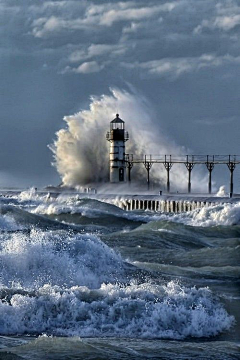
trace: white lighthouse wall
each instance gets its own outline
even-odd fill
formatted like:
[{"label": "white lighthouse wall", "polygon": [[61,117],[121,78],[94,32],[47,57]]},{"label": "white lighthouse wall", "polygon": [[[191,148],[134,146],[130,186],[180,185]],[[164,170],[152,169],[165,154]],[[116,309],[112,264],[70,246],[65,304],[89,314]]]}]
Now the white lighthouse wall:
[{"label": "white lighthouse wall", "polygon": [[119,171],[121,167],[123,170],[123,181],[126,181],[126,174],[125,155],[125,142],[123,141],[112,141],[110,144],[110,182],[114,183],[118,183],[121,182],[119,176]]}]

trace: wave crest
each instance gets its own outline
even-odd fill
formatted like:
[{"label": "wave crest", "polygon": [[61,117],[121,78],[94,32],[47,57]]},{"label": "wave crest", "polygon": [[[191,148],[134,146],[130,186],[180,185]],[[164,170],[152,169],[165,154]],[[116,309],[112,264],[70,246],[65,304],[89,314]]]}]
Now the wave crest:
[{"label": "wave crest", "polygon": [[165,286],[152,286],[148,284],[123,286],[103,283],[99,290],[90,290],[85,287],[74,287],[67,289],[63,292],[57,288],[53,288],[47,285],[39,289],[36,296],[26,296],[22,294],[15,294],[9,299],[9,303],[2,303],[0,309],[1,319],[0,334],[21,334],[26,332],[30,334],[39,334],[43,333],[70,336],[111,336],[174,339],[183,339],[187,337],[207,337],[216,335],[221,331],[229,329],[234,322],[234,318],[228,315],[221,305],[217,303],[208,289],[185,288],[171,281]]},{"label": "wave crest", "polygon": [[[75,186],[100,182],[108,182],[109,174],[109,155],[108,144],[106,140],[106,132],[108,131],[110,121],[115,117],[116,109],[121,109],[121,116],[126,122],[126,128],[129,132],[130,136],[130,140],[127,144],[126,153],[133,154],[135,158],[142,158],[146,154],[151,154],[154,156],[169,154],[179,155],[187,152],[185,148],[177,145],[168,137],[164,136],[160,127],[160,120],[157,115],[153,112],[152,107],[144,97],[132,90],[132,92],[123,91],[118,89],[110,89],[111,94],[98,97],[92,97],[89,110],[80,111],[73,115],[63,117],[68,127],[57,132],[57,138],[50,147],[54,155],[54,164],[61,177],[63,185],[70,186]],[[186,177],[186,171],[184,167],[175,164],[171,172],[171,182],[172,188],[185,189]],[[165,173],[160,166],[155,165],[151,170],[151,181],[157,184],[161,183],[165,184]],[[206,182],[203,175],[199,176],[199,171],[194,171],[192,181],[195,188],[199,190],[204,189]],[[143,183],[141,179],[146,178],[146,171],[143,165],[134,167],[134,180],[139,184]]]}]

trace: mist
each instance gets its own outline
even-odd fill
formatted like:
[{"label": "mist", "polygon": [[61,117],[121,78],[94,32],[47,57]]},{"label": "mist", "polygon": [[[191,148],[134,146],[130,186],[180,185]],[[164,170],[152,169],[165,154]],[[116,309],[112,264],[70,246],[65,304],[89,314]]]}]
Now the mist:
[{"label": "mist", "polygon": [[[135,158],[143,158],[144,154],[155,156],[168,154],[177,155],[185,155],[188,151],[183,147],[178,145],[168,136],[161,131],[161,116],[155,112],[153,107],[150,101],[133,89],[130,91],[112,88],[109,95],[103,95],[99,97],[91,96],[89,109],[80,111],[75,114],[63,117],[67,126],[56,133],[56,139],[50,147],[54,156],[54,160],[53,164],[56,168],[62,180],[62,185],[67,186],[74,187],[99,183],[107,183],[109,180],[109,145],[106,139],[106,133],[109,129],[110,122],[119,112],[121,119],[125,120],[125,128],[129,133],[129,140],[126,144],[126,153],[133,154]],[[187,171],[184,165],[180,166],[174,165],[171,171],[171,188],[182,191],[186,190],[187,184]],[[163,166],[154,164],[150,172],[151,182],[160,186],[164,186],[166,182],[166,171]],[[196,190],[202,191],[206,186],[206,175],[203,176],[200,168],[193,171],[192,183]],[[146,178],[146,170],[142,164],[134,166],[134,175],[133,182],[140,185]]]}]

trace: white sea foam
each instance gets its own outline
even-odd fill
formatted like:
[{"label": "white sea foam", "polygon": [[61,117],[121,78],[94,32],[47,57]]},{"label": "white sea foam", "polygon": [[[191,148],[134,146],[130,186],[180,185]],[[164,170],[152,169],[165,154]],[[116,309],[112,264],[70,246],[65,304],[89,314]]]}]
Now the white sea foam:
[{"label": "white sea foam", "polygon": [[158,217],[148,213],[139,214],[132,212],[127,212],[118,207],[119,200],[114,201],[110,200],[100,201],[96,199],[85,199],[78,195],[65,195],[57,197],[56,199],[48,199],[48,201],[43,202],[30,207],[29,211],[34,214],[48,215],[71,214],[80,214],[89,218],[94,218],[108,215],[109,216],[113,216],[123,218],[134,221],[140,221],[145,222],[150,221]]},{"label": "white sea foam", "polygon": [[204,207],[200,209],[197,209],[191,212],[174,215],[171,219],[176,221],[181,222],[187,225],[198,226],[215,226],[222,225],[227,226],[236,225],[240,224],[240,202],[234,204],[226,203],[222,205],[217,205],[209,207]]},{"label": "white sea foam", "polygon": [[16,293],[10,297],[9,302],[0,302],[0,334],[36,334],[43,333],[70,336],[109,336],[134,337],[183,339],[187,337],[207,337],[216,335],[220,332],[230,328],[234,320],[213,297],[209,289],[186,288],[175,283],[171,282],[165,286],[154,286],[149,284],[121,286],[116,284],[102,284],[98,290],[91,290],[86,287],[74,286],[63,291],[59,288],[48,285],[41,287],[35,295],[29,296]]},{"label": "white sea foam", "polygon": [[[89,110],[80,111],[73,115],[64,117],[67,127],[57,132],[57,138],[51,148],[53,152],[55,160],[55,165],[62,179],[63,184],[69,186],[75,186],[97,182],[107,182],[109,174],[109,153],[108,144],[106,140],[106,133],[109,129],[109,123],[115,117],[116,109],[120,109],[120,116],[126,123],[126,129],[129,131],[130,139],[126,145],[126,152],[134,155],[135,158],[142,158],[146,154],[152,154],[153,156],[169,154],[179,155],[188,152],[185,148],[177,145],[168,137],[163,135],[162,130],[160,126],[161,122],[159,115],[154,113],[152,107],[145,98],[133,90],[129,92],[116,89],[111,89],[111,94],[107,96],[96,97],[92,97]],[[186,170],[184,166],[175,165],[171,171],[171,182],[172,188],[176,187],[182,190],[186,190]],[[165,172],[162,167],[155,164],[151,170],[151,178],[152,182],[165,184]],[[193,171],[192,182],[195,189],[202,190],[205,188],[206,180],[200,169]],[[146,171],[143,165],[139,166],[134,166],[135,180],[141,183],[146,177]]]},{"label": "white sea foam", "polygon": [[212,226],[216,226],[220,225],[225,226],[240,225],[240,202],[232,204],[228,203],[222,204],[206,207],[196,209],[192,211],[179,213],[151,213],[147,212],[146,215],[139,215],[139,219],[146,222],[153,221],[170,221],[185,224],[183,225],[198,226],[207,227]]},{"label": "white sea foam", "polygon": [[[229,316],[220,303],[207,288],[198,289],[184,287],[172,281],[164,287],[148,283],[140,284],[135,281],[129,283],[129,279],[122,258],[95,236],[69,233],[63,230],[51,231],[42,231],[33,229],[28,233],[19,232],[14,234],[0,233],[0,266],[1,274],[0,297],[0,334],[37,334],[46,333],[55,335],[74,336],[110,336],[182,339],[188,337],[203,337],[213,336],[230,328],[234,321],[233,317]],[[70,202],[81,202],[80,199],[71,199]]]},{"label": "white sea foam", "polygon": [[115,216],[126,217],[126,213],[121,209],[112,205],[110,205],[100,201],[87,199],[83,199],[76,195],[77,196],[63,197],[59,197],[50,201],[43,203],[37,205],[37,206],[30,209],[31,213],[36,214],[48,215],[71,214],[80,214],[86,216],[90,218],[94,218],[99,217],[103,215],[111,215]]},{"label": "white sea foam", "polygon": [[221,185],[217,193],[216,194],[217,197],[223,197],[227,196],[226,187],[223,185],[222,187]]},{"label": "white sea foam", "polygon": [[45,194],[41,194],[37,192],[36,188],[33,187],[31,188],[21,192],[17,197],[17,198],[20,203],[29,202],[34,202],[38,203],[48,201],[50,196],[49,193]]},{"label": "white sea foam", "polygon": [[[192,211],[174,214],[164,213],[152,213],[148,211],[139,213],[133,212],[127,212],[117,207],[120,200],[117,198],[106,203],[97,200],[83,199],[78,195],[70,196],[60,196],[56,199],[41,202],[36,204],[30,208],[30,211],[35,214],[40,214],[55,215],[67,213],[84,215],[90,218],[103,215],[113,215],[117,217],[120,217],[135,221],[149,222],[150,221],[168,220],[194,226],[202,226],[233,225],[240,224],[240,202],[232,204],[230,203],[221,204],[208,207],[199,208]],[[112,205],[113,203],[117,205],[116,207]]]},{"label": "white sea foam", "polygon": [[92,235],[69,234],[64,231],[50,231],[46,232],[34,230],[30,230],[30,234],[17,233],[11,234],[1,234],[0,239],[1,243],[0,264],[3,286],[10,286],[14,283],[24,288],[31,289],[35,289],[46,284],[71,286],[73,285],[85,285],[89,287],[99,287],[102,282],[114,280],[116,274],[121,275],[123,263],[120,256],[102,242],[96,236]]},{"label": "white sea foam", "polygon": [[59,196],[55,199],[51,198],[47,195],[42,195],[41,197],[32,190],[19,196],[20,202],[28,199],[32,201],[29,206],[29,203],[25,204],[25,208],[35,214],[39,214],[56,215],[64,213],[77,214],[79,213],[88,217],[93,217],[104,215],[112,215],[135,221],[140,221],[145,222],[162,220],[178,222],[188,225],[199,226],[235,225],[240,224],[240,202],[220,204],[208,207],[199,208],[190,212],[176,213],[178,214],[160,213],[142,212],[140,213],[123,211],[122,209],[118,208],[121,198],[111,199],[108,201],[106,196],[105,202],[99,201],[95,199],[84,199],[78,194],[75,195],[65,194]]},{"label": "white sea foam", "polygon": [[7,214],[1,215],[0,213],[0,231],[12,231],[23,230],[24,228],[24,226],[20,224],[17,223],[13,217]]}]

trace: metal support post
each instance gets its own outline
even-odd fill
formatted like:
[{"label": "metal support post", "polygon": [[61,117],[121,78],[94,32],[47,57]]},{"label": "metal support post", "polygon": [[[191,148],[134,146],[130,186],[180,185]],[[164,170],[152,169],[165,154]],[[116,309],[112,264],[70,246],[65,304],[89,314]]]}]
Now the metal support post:
[{"label": "metal support post", "polygon": [[131,180],[131,170],[133,166],[133,163],[129,161],[127,164],[128,172],[128,180],[130,186]]},{"label": "metal support post", "polygon": [[165,161],[163,164],[165,168],[167,171],[167,193],[171,192],[170,191],[170,171],[173,165],[174,164],[170,162],[166,162],[166,158]]},{"label": "metal support post", "polygon": [[230,171],[230,195],[229,193],[230,199],[233,195],[233,173],[236,165],[235,162],[228,161],[230,162],[227,165]]},{"label": "metal support post", "polygon": [[130,186],[131,180],[131,170],[133,166],[133,154],[125,154],[125,160],[126,166],[128,170],[128,182]]},{"label": "metal support post", "polygon": [[209,172],[209,176],[208,189],[208,193],[211,194],[212,192],[212,171],[214,168],[214,163],[212,162],[208,162],[208,157],[207,155],[207,160],[206,165]]},{"label": "metal support post", "polygon": [[186,161],[185,165],[188,171],[188,193],[191,193],[191,173],[193,168],[195,164],[192,162],[188,162],[188,155],[187,158],[187,163]]},{"label": "metal support post", "polygon": [[148,191],[150,188],[150,170],[153,164],[152,165],[151,159],[151,155],[150,157],[150,161],[147,161],[146,158],[146,154],[145,157],[144,165],[147,171],[147,179]]}]

